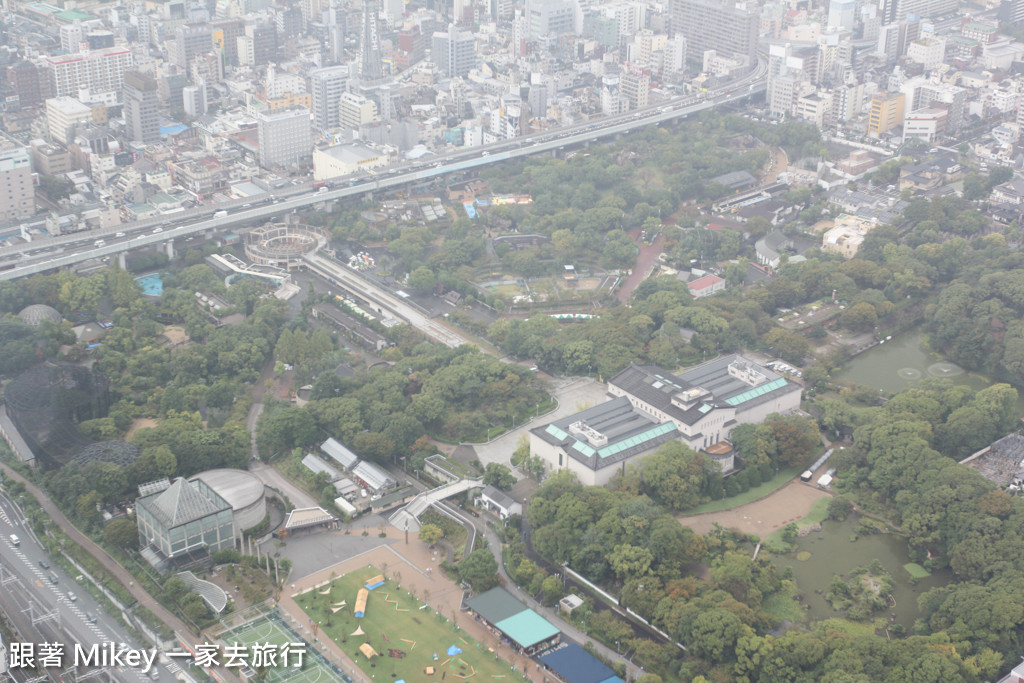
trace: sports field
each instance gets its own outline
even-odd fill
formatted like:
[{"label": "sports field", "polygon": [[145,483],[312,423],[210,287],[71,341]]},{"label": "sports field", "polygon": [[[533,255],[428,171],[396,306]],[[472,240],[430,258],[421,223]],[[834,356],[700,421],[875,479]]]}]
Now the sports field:
[{"label": "sports field", "polygon": [[382,574],[374,567],[365,567],[294,597],[296,602],[317,626],[320,638],[331,637],[369,678],[381,677],[381,681],[404,680],[408,683],[433,682],[460,683],[468,679],[473,683],[518,683],[526,679],[488,648],[477,642],[443,616],[414,597],[391,578],[368,593],[363,618],[357,618],[354,612],[360,591],[370,579]]},{"label": "sports field", "polygon": [[[288,644],[303,644],[303,639],[293,632],[276,617],[269,615],[221,634],[220,638],[226,644],[240,645],[248,648],[256,644],[262,645],[268,643],[279,648]],[[277,667],[267,669],[266,683],[344,683],[343,678],[333,671],[311,647],[306,646],[302,667],[284,666],[279,662]]]}]

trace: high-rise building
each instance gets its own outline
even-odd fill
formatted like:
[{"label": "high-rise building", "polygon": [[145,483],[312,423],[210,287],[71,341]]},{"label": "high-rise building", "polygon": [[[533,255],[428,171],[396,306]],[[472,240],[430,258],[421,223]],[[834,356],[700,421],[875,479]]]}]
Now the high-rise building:
[{"label": "high-rise building", "polygon": [[620,77],[620,97],[624,101],[620,111],[633,111],[647,106],[650,88],[650,69],[631,68],[623,72]]},{"label": "high-rise building", "polygon": [[44,58],[42,63],[50,82],[50,92],[55,96],[76,96],[81,89],[87,89],[95,93],[120,92],[123,84],[124,72],[133,66],[133,57],[130,50],[123,48],[112,48],[71,55]]},{"label": "high-rise building", "polygon": [[853,31],[856,13],[856,0],[830,0],[828,10],[827,26]]},{"label": "high-rise building", "polygon": [[555,39],[563,35],[573,33],[575,26],[575,8],[574,3],[568,0],[527,0],[526,15],[528,23],[529,38],[532,40]]},{"label": "high-rise building", "polygon": [[269,24],[251,25],[245,27],[245,34],[237,39],[238,58],[240,64],[252,66],[262,65],[277,59],[278,45],[276,27]]},{"label": "high-rise building", "polygon": [[897,0],[895,11],[895,21],[905,19],[913,15],[926,19],[954,13],[958,10],[959,0]]},{"label": "high-rise building", "polygon": [[339,103],[342,96],[346,91],[349,78],[349,67],[344,65],[316,69],[310,73],[310,87],[312,96],[313,118],[314,124],[320,131],[326,131],[339,127]]},{"label": "high-rise building", "polygon": [[221,52],[225,65],[235,66],[239,65],[237,39],[245,34],[245,20],[240,17],[216,19],[211,24],[214,46]]},{"label": "high-rise building", "polygon": [[688,53],[695,56],[701,55],[707,50],[714,50],[721,55],[746,57],[751,64],[756,60],[758,31],[760,19],[758,14],[750,12],[741,3],[734,6],[718,0],[670,0],[671,30],[687,39]]},{"label": "high-rise building", "polygon": [[125,126],[125,134],[128,141],[148,143],[160,140],[159,121],[159,103],[156,80],[150,75],[134,71],[130,71],[125,74],[123,91]]},{"label": "high-rise building", "polygon": [[377,107],[374,101],[364,96],[355,93],[347,92],[342,94],[339,103],[339,125],[343,128],[357,129],[364,124],[369,123],[377,117]]},{"label": "high-rise building", "polygon": [[63,145],[67,145],[73,138],[75,127],[88,124],[92,119],[92,108],[83,104],[75,98],[64,96],[60,96],[46,100],[46,115],[49,135],[51,139]]},{"label": "high-rise building", "polygon": [[13,64],[6,69],[6,78],[9,88],[18,99],[18,107],[22,109],[29,109],[40,106],[46,98],[49,91],[49,85],[44,71],[31,61],[23,60]]},{"label": "high-rise building", "polygon": [[414,25],[410,27],[405,27],[400,30],[398,38],[398,49],[402,52],[406,53],[409,65],[414,64],[424,58],[426,50],[426,43],[425,38],[421,32],[419,26]]},{"label": "high-rise building", "polygon": [[206,114],[208,110],[207,92],[205,82],[200,81],[193,85],[184,87],[182,91],[184,110],[189,116],[196,117],[201,116]]},{"label": "high-rise building", "polygon": [[905,97],[903,93],[877,95],[873,98],[870,106],[867,133],[869,137],[878,138],[885,133],[903,125]]},{"label": "high-rise building", "polygon": [[29,148],[9,137],[0,135],[0,220],[6,221],[34,214],[35,210],[34,188],[32,178],[31,157]]},{"label": "high-rise building", "polygon": [[69,54],[76,54],[83,51],[83,44],[85,41],[85,31],[81,24],[77,21],[73,23],[60,26],[59,31],[61,50]]},{"label": "high-rise building", "polygon": [[181,68],[187,69],[189,62],[195,55],[209,53],[213,47],[213,30],[210,24],[180,25],[174,33],[174,49],[170,51],[171,60]]},{"label": "high-rise building", "polygon": [[450,77],[460,76],[465,77],[474,68],[476,60],[474,38],[471,33],[458,30],[454,24],[449,24],[448,30],[444,32],[435,32],[432,39],[432,60],[444,75]]},{"label": "high-rise building", "polygon": [[261,167],[280,167],[303,166],[310,164],[312,154],[312,139],[309,110],[303,107],[260,112],[257,116],[259,159]]},{"label": "high-rise building", "polygon": [[1002,0],[999,7],[999,13],[998,17],[1001,22],[1017,25],[1024,22],[1024,0]]}]

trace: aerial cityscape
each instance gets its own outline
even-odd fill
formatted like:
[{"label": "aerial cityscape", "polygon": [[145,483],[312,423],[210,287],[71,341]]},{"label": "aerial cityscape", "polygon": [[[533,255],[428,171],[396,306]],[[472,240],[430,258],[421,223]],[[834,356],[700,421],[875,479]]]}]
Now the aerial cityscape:
[{"label": "aerial cityscape", "polygon": [[497,679],[537,683],[1024,683],[1024,396],[1024,0],[206,0],[2,0],[0,37],[0,681],[159,683],[478,683]]}]

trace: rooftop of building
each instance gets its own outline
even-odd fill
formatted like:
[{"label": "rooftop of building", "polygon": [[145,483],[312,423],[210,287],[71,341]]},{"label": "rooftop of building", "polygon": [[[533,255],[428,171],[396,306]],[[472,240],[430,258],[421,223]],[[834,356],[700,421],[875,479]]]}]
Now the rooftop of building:
[{"label": "rooftop of building", "polygon": [[180,477],[162,492],[141,498],[137,504],[149,512],[164,527],[170,529],[198,520],[231,508],[230,504],[209,487],[205,492],[200,492],[201,483],[194,483]]},{"label": "rooftop of building", "polygon": [[675,424],[669,421],[657,422],[644,412],[633,407],[627,397],[618,397],[609,401],[555,421],[545,426],[532,429],[532,433],[549,444],[562,446],[569,456],[595,470],[600,469],[653,450],[659,446],[680,436]]}]

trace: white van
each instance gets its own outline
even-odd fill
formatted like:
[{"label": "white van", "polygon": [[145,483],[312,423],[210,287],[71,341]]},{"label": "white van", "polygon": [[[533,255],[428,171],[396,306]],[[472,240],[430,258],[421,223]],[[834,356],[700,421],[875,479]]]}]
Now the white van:
[{"label": "white van", "polygon": [[10,541],[12,545],[16,547],[20,546],[20,540],[18,536],[11,533],[10,537]]}]

